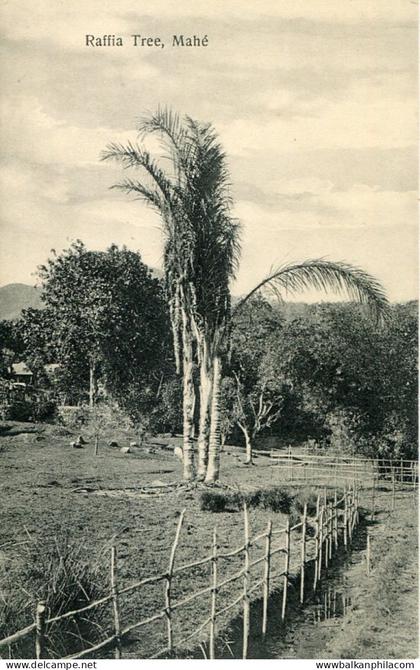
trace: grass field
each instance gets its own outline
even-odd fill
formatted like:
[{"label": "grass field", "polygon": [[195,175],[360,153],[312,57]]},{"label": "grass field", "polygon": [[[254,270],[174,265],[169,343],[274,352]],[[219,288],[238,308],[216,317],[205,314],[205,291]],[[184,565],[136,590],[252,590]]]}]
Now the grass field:
[{"label": "grass field", "polygon": [[[180,511],[187,508],[176,564],[188,563],[210,553],[214,524],[218,526],[218,542],[221,550],[241,545],[244,539],[242,514],[231,511],[215,514],[199,510],[199,492],[182,488],[151,496],[143,496],[139,489],[154,484],[182,481],[181,466],[173,454],[173,444],[179,443],[179,438],[158,440],[153,454],[136,447],[131,454],[121,454],[119,448],[106,445],[115,438],[122,447],[137,437],[128,431],[111,432],[100,444],[98,457],[93,454],[93,443],[87,444],[84,449],[73,449],[70,445],[73,435],[62,435],[63,429],[52,427],[41,427],[42,432],[20,433],[18,427],[1,438],[1,474],[2,508],[0,552],[0,568],[2,575],[3,600],[15,599],[18,588],[27,592],[18,621],[25,626],[33,620],[34,599],[41,591],[34,588],[40,575],[28,573],[27,566],[29,546],[32,562],[44,565],[43,556],[34,557],[32,548],[47,553],[58,543],[72,546],[81,559],[99,565],[100,581],[107,583],[110,546],[115,541],[118,546],[120,579],[124,584],[165,571]],[[223,481],[234,487],[243,484],[262,486],[270,484],[272,473],[267,458],[258,457],[259,467],[248,467],[242,464],[242,451],[231,448],[223,456]],[[129,623],[156,612],[158,602],[162,607],[163,591],[160,585],[124,601],[124,619]],[[145,656],[156,650],[164,625],[162,621],[140,636],[134,636],[124,655]],[[175,619],[175,631],[180,634],[197,620],[196,604],[183,609],[182,622]],[[268,513],[260,509],[250,510],[251,534],[265,530]],[[196,569],[191,575],[195,589],[209,584],[207,569]],[[180,597],[191,592],[190,578],[179,578],[174,595]],[[280,513],[271,513],[274,524],[283,525],[285,517]],[[235,570],[235,559],[224,567],[231,572]],[[208,612],[207,603],[203,600],[203,620]],[[240,593],[241,582],[235,586]]]},{"label": "grass field", "polygon": [[[82,449],[73,449],[70,445],[73,435],[58,427],[38,427],[38,431],[27,433],[24,426],[17,426],[0,437],[0,479],[2,506],[1,515],[0,568],[3,608],[13,603],[14,613],[0,632],[0,638],[32,622],[36,599],[45,593],[45,574],[51,554],[76,556],[79,563],[90,565],[98,585],[96,594],[109,593],[109,567],[110,547],[114,542],[118,545],[119,575],[122,585],[165,571],[180,511],[187,508],[176,565],[188,563],[211,553],[213,527],[218,526],[218,544],[222,551],[243,544],[243,521],[241,513],[232,510],[216,514],[200,510],[199,490],[177,487],[152,495],[145,494],[140,488],[181,481],[181,465],[173,454],[173,445],[180,442],[177,438],[156,440],[152,453],[136,447],[131,454],[122,454],[117,447],[107,446],[112,438],[122,447],[137,437],[128,430],[117,429],[109,433],[99,446],[99,455],[95,457],[91,441]],[[222,480],[231,487],[274,485],[274,471],[266,457],[260,456],[255,467],[244,466],[242,450],[229,447],[223,455]],[[153,614],[163,606],[163,584],[158,584],[126,597],[122,601],[123,625]],[[152,655],[162,645],[165,623],[161,620],[132,635],[124,644],[124,657],[142,658]],[[182,609],[182,617],[174,616],[174,633],[178,640],[208,615],[208,598],[204,598]],[[210,574],[207,566],[176,580],[173,596],[177,599],[209,584]],[[256,508],[250,511],[251,534],[255,535],[265,529],[269,515],[276,527],[284,524],[285,515]],[[79,629],[69,633],[75,638],[64,643],[68,654],[82,648],[85,632]],[[97,639],[105,636],[110,624],[109,615],[103,611],[97,615],[100,623],[95,635]],[[241,559],[233,559],[220,568],[220,578],[237,570]],[[240,593],[242,586],[240,581],[228,587],[223,595],[231,600]],[[50,652],[61,655],[63,648],[50,630]],[[23,647],[14,654],[31,656],[30,649]],[[49,586],[49,593],[60,589],[55,583]],[[228,613],[219,623],[229,622]],[[90,625],[88,638],[93,639]]]}]

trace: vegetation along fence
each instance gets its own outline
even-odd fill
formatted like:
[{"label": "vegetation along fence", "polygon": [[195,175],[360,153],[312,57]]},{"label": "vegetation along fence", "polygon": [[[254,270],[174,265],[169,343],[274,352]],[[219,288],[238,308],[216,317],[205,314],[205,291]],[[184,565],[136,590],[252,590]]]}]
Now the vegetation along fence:
[{"label": "vegetation along fence", "polygon": [[[105,639],[68,657],[74,659],[97,656],[100,650],[106,655],[113,651],[115,658],[121,658],[123,651],[123,641],[133,631],[161,621],[164,626],[158,639],[166,643],[154,653],[147,654],[152,658],[171,656],[186,649],[200,646],[206,658],[215,659],[218,634],[235,613],[242,622],[242,657],[246,659],[249,655],[251,601],[258,600],[262,608],[262,616],[258,620],[261,637],[266,636],[269,617],[285,620],[292,584],[294,596],[303,603],[306,596],[316,588],[323,572],[340,546],[345,548],[350,542],[359,518],[359,489],[354,486],[347,486],[339,492],[325,489],[311,505],[305,504],[298,522],[288,517],[285,525],[276,529],[269,520],[265,531],[255,536],[250,536],[249,513],[245,503],[243,512],[244,526],[244,539],[242,545],[224,552],[219,545],[217,528],[214,528],[211,551],[207,556],[186,565],[177,566],[175,561],[185,517],[185,510],[180,514],[166,573],[148,577],[127,586],[120,585],[117,546],[112,546],[110,556],[110,587],[109,594],[81,608],[50,618],[44,602],[38,602],[34,623],[0,641],[0,650],[8,649],[23,637],[30,635],[35,636],[34,649],[36,658],[48,657],[48,639],[52,626],[58,622],[105,605],[110,608],[113,631]],[[153,583],[161,583],[161,604],[154,598],[155,611],[145,618],[129,623],[123,622],[126,613],[122,604],[124,594],[142,589]],[[198,611],[204,613],[205,619],[196,626],[197,618],[194,614],[194,626],[190,625],[186,635],[179,635],[173,624],[181,611],[196,600],[200,603]],[[189,589],[194,591],[175,597],[174,584],[183,573],[191,576]],[[197,568],[208,582],[197,589]],[[228,587],[234,584],[237,588],[236,594]],[[232,573],[232,560],[238,563]],[[227,573],[222,566],[227,563],[229,567]],[[278,602],[278,607],[272,606],[273,600]]]}]

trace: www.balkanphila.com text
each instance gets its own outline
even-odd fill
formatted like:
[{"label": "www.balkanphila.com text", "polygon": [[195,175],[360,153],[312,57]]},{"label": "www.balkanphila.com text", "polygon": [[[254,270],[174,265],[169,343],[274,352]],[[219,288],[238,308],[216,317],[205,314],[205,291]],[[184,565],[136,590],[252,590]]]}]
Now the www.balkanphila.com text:
[{"label": "www.balkanphila.com text", "polygon": [[370,661],[344,660],[338,661],[320,661],[316,662],[316,668],[323,670],[394,670],[403,670],[414,669],[415,665],[413,661],[399,661],[381,660],[383,661],[375,660]]}]

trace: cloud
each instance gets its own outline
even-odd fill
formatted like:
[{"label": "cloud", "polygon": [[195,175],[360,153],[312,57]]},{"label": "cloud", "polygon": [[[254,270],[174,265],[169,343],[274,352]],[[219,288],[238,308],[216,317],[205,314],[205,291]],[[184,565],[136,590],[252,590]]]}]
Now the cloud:
[{"label": "cloud", "polygon": [[352,87],[345,100],[333,101],[323,100],[318,112],[305,116],[288,116],[267,114],[263,109],[259,120],[241,117],[220,126],[220,130],[223,141],[232,154],[249,155],[253,152],[263,153],[275,151],[289,153],[320,149],[351,148],[398,148],[412,145],[416,132],[416,105],[414,99],[401,96],[395,96],[391,88],[378,87],[373,88],[363,83]]},{"label": "cloud", "polygon": [[22,95],[18,97],[10,96],[2,100],[0,110],[1,126],[7,130],[3,135],[3,155],[31,163],[40,164],[81,165],[98,164],[100,155],[110,141],[124,141],[128,139],[136,139],[136,133],[103,127],[92,128],[80,127],[68,123],[64,120],[57,119],[47,112],[38,98]]},{"label": "cloud", "polygon": [[[273,2],[269,0],[202,1],[156,0],[151,4],[141,0],[74,0],[70,3],[43,0],[4,3],[0,11],[3,34],[1,118],[2,124],[1,208],[5,262],[2,271],[11,282],[18,272],[23,280],[54,246],[59,249],[78,236],[94,248],[103,248],[113,241],[141,249],[148,263],[157,264],[161,259],[162,242],[156,217],[150,210],[107,188],[121,178],[121,167],[99,162],[99,155],[108,142],[135,139],[136,118],[160,103],[214,124],[227,152],[237,204],[236,212],[244,223],[242,286],[265,273],[266,264],[290,257],[349,254],[351,260],[389,277],[385,261],[370,259],[365,245],[380,251],[386,261],[394,251],[404,277],[395,284],[408,292],[413,271],[402,258],[411,250],[414,203],[416,112],[415,92],[416,46],[416,7],[410,2],[378,2],[374,0]],[[84,47],[84,34],[129,34],[133,32],[170,35],[176,32],[209,34],[209,48],[192,51],[163,49],[159,52],[106,48],[95,50]]]},{"label": "cloud", "polygon": [[235,214],[249,229],[254,228],[258,235],[269,230],[299,230],[325,228],[342,230],[364,227],[389,227],[398,226],[402,229],[408,225],[413,225],[416,213],[416,192],[384,191],[361,184],[355,184],[347,190],[335,190],[332,182],[314,179],[288,180],[272,185],[273,193],[279,197],[275,205],[265,206],[261,203],[243,200],[238,202],[235,208]]},{"label": "cloud", "polygon": [[110,0],[90,0],[88,4],[83,0],[72,0],[71,4],[67,3],[52,3],[48,0],[32,0],[25,2],[16,2],[3,5],[1,15],[4,33],[14,39],[27,39],[35,34],[40,39],[54,40],[65,46],[71,43],[71,34],[88,32],[109,33],[117,33],[127,27],[127,20],[132,24],[132,14],[142,17],[153,16],[165,20],[173,18],[203,18],[215,20],[222,18],[226,21],[234,20],[255,21],[264,17],[285,20],[301,20],[331,24],[341,23],[350,25],[372,23],[377,25],[383,23],[393,26],[402,22],[415,21],[416,9],[414,2],[397,2],[387,3],[374,0],[354,0],[350,2],[336,3],[329,0],[318,0],[312,3],[305,0],[283,3],[274,3],[270,0],[230,0],[229,4],[222,0],[197,0],[193,3],[176,0],[155,0],[152,4],[143,0],[122,0],[116,5]]}]

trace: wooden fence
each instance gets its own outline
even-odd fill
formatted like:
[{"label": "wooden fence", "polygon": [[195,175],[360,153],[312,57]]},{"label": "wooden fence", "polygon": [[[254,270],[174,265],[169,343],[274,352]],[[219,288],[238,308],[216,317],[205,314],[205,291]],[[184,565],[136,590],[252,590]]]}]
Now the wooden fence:
[{"label": "wooden fence", "polygon": [[313,484],[327,483],[336,487],[356,481],[359,488],[378,488],[385,483],[390,486],[416,489],[418,482],[418,461],[403,459],[371,459],[360,457],[329,454],[311,454],[294,451],[290,448],[287,452],[274,450],[256,452],[265,456],[269,456],[271,465],[276,468],[286,482],[295,482]]},{"label": "wooden fence", "polygon": [[[316,506],[309,515],[306,503],[300,521],[292,525],[289,516],[285,526],[274,528],[270,520],[263,532],[251,538],[250,533],[248,508],[244,505],[244,541],[242,545],[228,551],[221,551],[218,545],[218,528],[214,528],[211,554],[186,565],[176,566],[176,556],[185,516],[185,510],[180,514],[166,573],[145,578],[127,586],[121,586],[119,579],[117,545],[110,549],[110,594],[78,609],[48,619],[46,605],[43,601],[37,604],[34,623],[0,641],[0,650],[11,646],[26,636],[35,634],[35,658],[46,658],[48,633],[52,625],[109,603],[113,624],[113,631],[107,638],[68,657],[74,659],[96,656],[99,651],[112,648],[115,658],[122,658],[124,640],[131,632],[158,621],[165,622],[165,644],[150,657],[170,656],[185,649],[187,644],[197,647],[204,640],[207,646],[206,657],[215,659],[218,625],[223,628],[221,620],[229,612],[231,618],[235,612],[243,617],[242,658],[249,657],[250,624],[250,604],[254,599],[262,602],[262,615],[259,624],[262,637],[267,634],[269,615],[285,619],[290,595],[291,577],[295,576],[299,583],[298,598],[302,604],[307,594],[315,590],[322,575],[340,545],[347,549],[359,519],[359,491],[355,485],[332,495],[325,489],[317,498]],[[122,624],[124,612],[120,602],[122,596],[151,584],[163,583],[162,603],[152,615],[132,623]],[[173,616],[189,604],[202,599],[206,593],[210,598],[208,616],[184,637],[177,639],[174,634]],[[174,580],[180,575],[206,564],[209,568],[210,579],[208,585],[178,599],[173,596]],[[222,562],[235,557],[241,561],[241,567],[233,574],[220,578],[219,567]],[[239,596],[227,601],[220,594],[224,586],[237,581],[240,586]],[[269,599],[278,597],[277,614],[269,604]],[[254,558],[251,551],[255,546],[259,548],[258,556]]]}]

